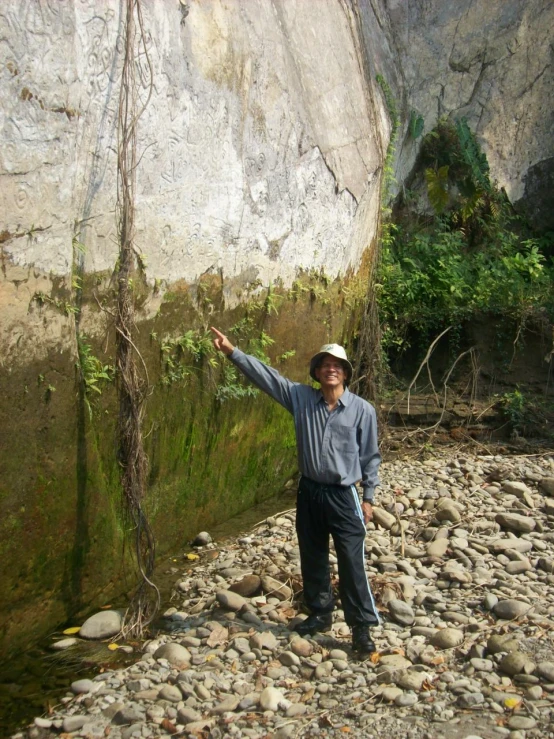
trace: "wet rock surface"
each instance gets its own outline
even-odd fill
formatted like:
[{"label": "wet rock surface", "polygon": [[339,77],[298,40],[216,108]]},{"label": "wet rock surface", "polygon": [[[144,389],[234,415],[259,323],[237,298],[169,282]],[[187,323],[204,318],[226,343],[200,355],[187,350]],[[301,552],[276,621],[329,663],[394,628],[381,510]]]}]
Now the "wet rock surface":
[{"label": "wet rock surface", "polygon": [[[424,461],[404,460],[383,464],[379,506],[366,538],[366,566],[384,622],[371,631],[379,652],[362,662],[351,651],[350,633],[339,605],[329,632],[304,639],[291,630],[299,613],[300,564],[292,510],[267,519],[248,534],[219,546],[213,542],[198,550],[199,560],[183,570],[157,633],[142,646],[141,657],[131,666],[104,671],[91,680],[74,681],[58,708],[15,736],[21,739],[47,739],[60,735],[121,738],[169,736],[223,738],[339,737],[349,733],[357,737],[440,739],[554,737],[554,515],[549,498],[554,470],[554,457],[447,456]],[[332,570],[336,575],[336,558],[331,554]]]}]

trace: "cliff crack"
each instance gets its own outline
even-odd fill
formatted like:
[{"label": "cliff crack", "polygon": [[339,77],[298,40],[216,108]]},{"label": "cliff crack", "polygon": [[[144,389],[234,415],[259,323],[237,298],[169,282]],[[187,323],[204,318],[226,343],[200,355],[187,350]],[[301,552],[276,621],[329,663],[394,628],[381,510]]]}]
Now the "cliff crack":
[{"label": "cliff crack", "polygon": [[546,71],[548,69],[552,66],[549,62],[521,92],[517,97],[517,99],[520,99],[529,92],[531,91],[534,86],[542,77]]}]

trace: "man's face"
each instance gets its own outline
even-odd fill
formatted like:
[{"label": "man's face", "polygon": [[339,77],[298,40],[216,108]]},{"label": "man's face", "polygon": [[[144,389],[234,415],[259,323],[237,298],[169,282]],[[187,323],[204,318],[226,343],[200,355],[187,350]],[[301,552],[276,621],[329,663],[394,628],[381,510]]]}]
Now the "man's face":
[{"label": "man's face", "polygon": [[332,388],[344,385],[346,378],[346,374],[342,362],[331,355],[327,355],[322,360],[318,367],[315,370],[315,375],[317,379],[324,388]]}]

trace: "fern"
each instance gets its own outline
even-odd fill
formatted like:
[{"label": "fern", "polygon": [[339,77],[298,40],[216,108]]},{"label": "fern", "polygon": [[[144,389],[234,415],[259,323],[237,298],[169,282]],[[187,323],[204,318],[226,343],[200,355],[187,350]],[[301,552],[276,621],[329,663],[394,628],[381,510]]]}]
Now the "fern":
[{"label": "fern", "polygon": [[424,126],[424,118],[416,110],[412,110],[410,115],[409,126],[408,128],[411,139],[415,140],[421,136],[423,132]]},{"label": "fern", "polygon": [[475,136],[469,127],[466,119],[463,118],[456,121],[455,125],[458,136],[460,148],[460,154],[463,161],[470,168],[473,180],[480,185],[483,190],[490,193],[491,185],[489,175],[489,167],[487,159],[485,155],[481,150],[480,146]]},{"label": "fern", "polygon": [[436,170],[428,168],[425,172],[425,176],[427,184],[427,190],[430,203],[437,214],[443,213],[448,203],[449,198],[448,187],[448,178],[449,166],[445,165]]}]

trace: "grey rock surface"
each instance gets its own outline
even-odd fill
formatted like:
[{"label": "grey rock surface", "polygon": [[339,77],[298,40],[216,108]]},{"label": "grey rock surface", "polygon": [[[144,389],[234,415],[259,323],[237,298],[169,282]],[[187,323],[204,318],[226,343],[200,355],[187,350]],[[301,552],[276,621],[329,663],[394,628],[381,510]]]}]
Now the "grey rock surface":
[{"label": "grey rock surface", "polygon": [[85,621],[81,627],[79,633],[80,637],[86,639],[106,639],[118,634],[121,629],[122,623],[122,615],[117,611],[111,610],[107,610],[96,613]]}]

